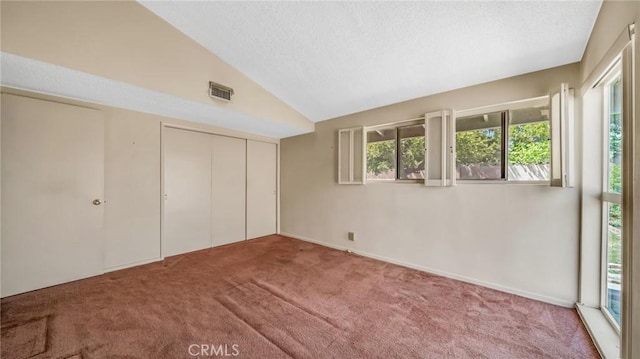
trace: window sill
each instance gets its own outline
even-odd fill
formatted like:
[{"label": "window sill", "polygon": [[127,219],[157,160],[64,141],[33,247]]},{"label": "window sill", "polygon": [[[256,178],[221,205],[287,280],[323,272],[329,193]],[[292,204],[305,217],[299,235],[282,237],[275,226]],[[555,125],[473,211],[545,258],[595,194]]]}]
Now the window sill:
[{"label": "window sill", "polygon": [[593,340],[596,347],[603,359],[620,359],[620,338],[615,330],[599,309],[588,307],[580,304],[576,304],[576,308],[579,315]]},{"label": "window sill", "polygon": [[550,181],[519,181],[497,180],[456,180],[456,184],[496,184],[519,185],[533,185],[550,186]]},{"label": "window sill", "polygon": [[366,184],[371,184],[390,183],[411,184],[419,184],[424,185],[424,180],[393,180],[391,179],[387,180],[383,180],[377,179],[379,180],[367,180]]},{"label": "window sill", "polygon": [[[513,185],[525,185],[550,186],[550,181],[516,181],[494,180],[457,180],[455,185],[462,184],[460,185],[483,184],[490,184]],[[419,184],[424,185],[424,180],[382,180],[367,180],[365,184],[379,184],[383,183],[388,184],[392,183],[407,184]],[[361,182],[356,184],[362,184]]]}]

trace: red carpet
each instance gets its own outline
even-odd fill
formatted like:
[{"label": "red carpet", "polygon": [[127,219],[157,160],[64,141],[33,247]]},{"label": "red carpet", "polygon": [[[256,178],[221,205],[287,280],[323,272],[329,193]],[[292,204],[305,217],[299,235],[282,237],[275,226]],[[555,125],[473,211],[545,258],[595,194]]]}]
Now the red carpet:
[{"label": "red carpet", "polygon": [[575,311],[480,287],[280,236],[264,238],[168,258],[164,261],[2,299],[2,358],[188,358],[201,357],[278,358],[599,358],[598,354]]}]

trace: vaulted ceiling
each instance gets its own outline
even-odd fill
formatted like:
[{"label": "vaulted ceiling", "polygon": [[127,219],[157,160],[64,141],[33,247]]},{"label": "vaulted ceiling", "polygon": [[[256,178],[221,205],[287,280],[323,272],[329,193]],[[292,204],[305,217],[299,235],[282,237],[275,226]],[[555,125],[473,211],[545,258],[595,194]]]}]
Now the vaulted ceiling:
[{"label": "vaulted ceiling", "polygon": [[[0,86],[202,123],[232,130],[275,138],[283,138],[313,131],[315,122],[459,88],[580,61],[602,3],[598,1],[480,1],[368,2],[356,1],[268,2],[174,1],[113,2],[91,1],[72,2],[1,1],[2,43],[0,49]],[[231,85],[237,92],[232,101],[223,103],[210,98],[207,93],[209,80]]]},{"label": "vaulted ceiling", "polygon": [[313,121],[319,121],[436,93],[580,61],[601,5],[601,1],[549,1],[379,2],[249,2],[141,1],[143,5]]}]

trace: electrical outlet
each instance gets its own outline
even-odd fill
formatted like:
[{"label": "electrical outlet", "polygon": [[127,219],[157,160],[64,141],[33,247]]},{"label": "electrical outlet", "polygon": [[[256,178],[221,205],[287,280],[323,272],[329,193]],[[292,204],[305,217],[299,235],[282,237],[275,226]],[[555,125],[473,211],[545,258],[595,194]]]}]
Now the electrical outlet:
[{"label": "electrical outlet", "polygon": [[348,232],[348,240],[353,241],[355,241],[355,233],[353,232]]}]

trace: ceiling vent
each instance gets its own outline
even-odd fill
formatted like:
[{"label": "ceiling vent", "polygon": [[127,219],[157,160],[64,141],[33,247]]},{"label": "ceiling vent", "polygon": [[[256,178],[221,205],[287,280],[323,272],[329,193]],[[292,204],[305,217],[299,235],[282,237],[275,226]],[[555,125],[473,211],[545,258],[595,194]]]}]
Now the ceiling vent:
[{"label": "ceiling vent", "polygon": [[230,101],[231,97],[234,93],[234,90],[232,88],[213,82],[209,82],[209,96],[212,98],[221,100],[226,101]]}]

